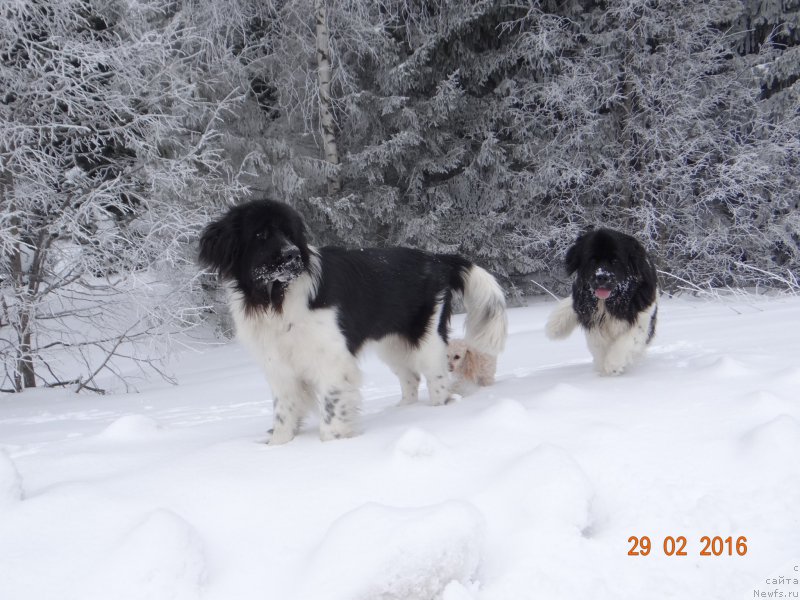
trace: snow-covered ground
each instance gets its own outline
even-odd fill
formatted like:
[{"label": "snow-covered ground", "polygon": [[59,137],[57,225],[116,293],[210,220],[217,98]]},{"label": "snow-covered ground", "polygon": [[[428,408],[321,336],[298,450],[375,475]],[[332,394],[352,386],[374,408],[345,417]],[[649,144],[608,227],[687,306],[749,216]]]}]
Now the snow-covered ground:
[{"label": "snow-covered ground", "polygon": [[[137,394],[111,396],[75,395],[55,390],[0,396],[0,597],[4,600],[314,600],[735,599],[782,591],[785,598],[800,597],[800,516],[800,298],[739,298],[726,300],[662,299],[658,334],[644,362],[618,379],[595,376],[581,334],[559,343],[545,340],[542,326],[553,303],[541,301],[510,311],[510,339],[499,363],[497,383],[444,408],[420,405],[399,407],[399,385],[373,355],[365,357],[363,435],[348,440],[320,443],[313,418],[294,442],[275,448],[264,444],[272,410],[268,387],[258,368],[236,343],[180,356],[178,387],[152,382]],[[732,538],[733,556],[700,556],[702,536]],[[667,536],[686,538],[686,556],[666,556],[662,543]],[[628,556],[631,536],[649,536],[652,548],[648,556]],[[746,555],[738,556],[735,543],[746,536]]]}]

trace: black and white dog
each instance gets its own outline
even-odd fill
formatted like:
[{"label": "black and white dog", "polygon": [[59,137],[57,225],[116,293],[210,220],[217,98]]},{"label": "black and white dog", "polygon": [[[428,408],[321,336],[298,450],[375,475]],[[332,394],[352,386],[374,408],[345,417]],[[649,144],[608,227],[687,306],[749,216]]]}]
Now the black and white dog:
[{"label": "black and white dog", "polygon": [[271,445],[292,441],[308,411],[316,406],[320,415],[320,437],[325,440],[356,435],[360,404],[358,355],[368,342],[376,342],[378,353],[400,379],[403,404],[416,402],[421,373],[426,379],[431,404],[445,404],[451,397],[447,358],[447,338],[454,294],[462,294],[466,312],[466,337],[473,346],[495,356],[503,349],[507,331],[504,293],[491,274],[461,256],[434,254],[402,247],[349,250],[336,247],[315,248],[308,245],[301,215],[284,203],[261,199],[236,206],[205,228],[200,241],[200,262],[212,268],[231,286],[230,305],[239,338],[247,345],[264,368],[273,393],[274,419]]},{"label": "black and white dog", "polygon": [[657,310],[657,278],[655,266],[643,246],[634,237],[609,229],[602,228],[580,235],[566,253],[566,267],[569,274],[577,273],[571,296],[561,301],[548,319],[545,330],[550,339],[566,338],[578,324],[583,327],[596,370],[605,375],[618,375],[643,354],[655,333]]}]

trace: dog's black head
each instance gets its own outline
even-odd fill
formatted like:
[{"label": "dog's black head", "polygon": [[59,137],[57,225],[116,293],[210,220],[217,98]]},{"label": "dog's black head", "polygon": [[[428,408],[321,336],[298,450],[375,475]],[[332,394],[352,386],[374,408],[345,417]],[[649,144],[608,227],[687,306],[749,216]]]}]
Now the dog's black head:
[{"label": "dog's black head", "polygon": [[249,307],[275,305],[279,306],[285,287],[309,267],[310,253],[306,238],[304,224],[299,214],[288,205],[270,200],[257,200],[233,207],[223,216],[206,227],[201,237],[199,259],[202,264],[212,268],[225,280],[232,281],[243,294]]},{"label": "dog's black head", "polygon": [[632,321],[637,313],[651,304],[655,299],[657,287],[657,276],[654,267],[643,246],[633,237],[614,230],[602,228],[586,232],[580,236],[569,249],[566,256],[566,266],[569,274],[577,274],[573,289],[573,297],[580,296],[585,303],[591,297],[591,307],[596,306],[597,299],[607,300],[606,305],[615,315]]}]

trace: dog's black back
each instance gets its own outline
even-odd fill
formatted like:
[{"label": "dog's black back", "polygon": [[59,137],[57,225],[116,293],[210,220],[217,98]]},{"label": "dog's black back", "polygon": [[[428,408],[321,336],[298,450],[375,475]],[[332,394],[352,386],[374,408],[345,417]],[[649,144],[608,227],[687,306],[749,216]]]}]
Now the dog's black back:
[{"label": "dog's black back", "polygon": [[465,274],[471,263],[466,259],[453,255],[437,255],[414,249],[400,247],[351,250],[335,247],[324,247],[319,250],[322,268],[316,297],[311,302],[311,308],[338,308],[339,325],[347,340],[348,348],[353,353],[367,340],[377,340],[394,333],[401,333],[413,346],[426,334],[435,305],[443,301],[441,314],[438,321],[438,333],[446,342],[453,293],[463,291]]},{"label": "dog's black back", "polygon": [[594,318],[598,305],[598,298],[594,292],[599,286],[611,290],[611,295],[604,301],[607,312],[615,318],[633,323],[639,313],[655,303],[657,291],[657,276],[654,264],[643,246],[631,236],[612,229],[602,228],[583,233],[569,249],[566,255],[566,267],[569,274],[576,274],[572,292],[574,309],[582,326],[589,328],[596,322]]}]

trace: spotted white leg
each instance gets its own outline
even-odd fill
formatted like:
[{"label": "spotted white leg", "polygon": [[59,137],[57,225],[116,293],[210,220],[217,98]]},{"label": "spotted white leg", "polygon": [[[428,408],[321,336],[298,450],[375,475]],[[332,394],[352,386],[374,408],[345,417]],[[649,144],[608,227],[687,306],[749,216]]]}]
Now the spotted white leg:
[{"label": "spotted white leg", "polygon": [[299,430],[303,419],[314,402],[314,393],[309,385],[299,380],[295,380],[288,382],[283,382],[279,385],[273,385],[273,425],[269,445],[278,445],[286,443],[292,440]]},{"label": "spotted white leg", "polygon": [[447,404],[451,399],[451,384],[447,361],[447,345],[438,334],[434,333],[426,337],[417,351],[417,360],[426,379],[430,402],[433,406]]},{"label": "spotted white leg", "polygon": [[320,437],[322,441],[352,437],[358,433],[357,423],[360,412],[361,401],[358,389],[351,386],[331,386],[320,396]]}]

